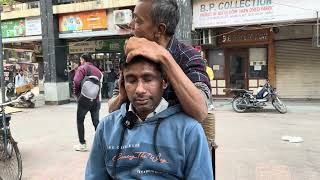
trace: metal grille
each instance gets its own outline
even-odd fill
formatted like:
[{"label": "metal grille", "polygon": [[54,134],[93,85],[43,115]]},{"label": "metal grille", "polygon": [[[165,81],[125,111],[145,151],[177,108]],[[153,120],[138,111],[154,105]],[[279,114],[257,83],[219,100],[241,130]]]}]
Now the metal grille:
[{"label": "metal grille", "polygon": [[275,41],[276,73],[276,82],[277,90],[280,96],[284,98],[320,98],[320,48],[314,47],[312,45],[312,39],[298,39],[300,40]]}]

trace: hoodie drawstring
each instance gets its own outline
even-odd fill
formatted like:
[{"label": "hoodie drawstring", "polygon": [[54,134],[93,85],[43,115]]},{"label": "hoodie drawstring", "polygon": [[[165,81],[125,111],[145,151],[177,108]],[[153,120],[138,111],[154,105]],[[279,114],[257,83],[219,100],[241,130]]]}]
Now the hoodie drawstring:
[{"label": "hoodie drawstring", "polygon": [[117,149],[116,158],[114,162],[113,161],[112,174],[113,179],[116,179],[116,167],[118,159],[118,157],[121,152],[121,147],[124,139],[124,135],[126,128],[123,127],[121,133],[120,141],[119,144],[119,148]]},{"label": "hoodie drawstring", "polygon": [[[159,151],[157,145],[157,134],[160,124],[163,119],[161,119],[159,118],[156,124],[153,135],[153,142],[154,150],[156,154],[157,158],[159,155]],[[158,158],[159,163],[160,162],[160,158]]]}]

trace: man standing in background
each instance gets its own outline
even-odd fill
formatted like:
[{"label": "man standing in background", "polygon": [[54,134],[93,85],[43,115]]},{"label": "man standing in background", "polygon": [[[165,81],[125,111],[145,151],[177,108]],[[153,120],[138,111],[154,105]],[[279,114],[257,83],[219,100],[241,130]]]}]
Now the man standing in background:
[{"label": "man standing in background", "polygon": [[18,87],[20,87],[27,84],[27,82],[25,78],[24,73],[22,69],[20,69],[19,72],[15,77],[15,85],[16,89]]},{"label": "man standing in background", "polygon": [[[74,94],[76,95],[78,104],[77,109],[77,127],[79,139],[80,144],[75,145],[74,148],[77,151],[87,151],[86,142],[84,136],[84,121],[86,114],[90,111],[91,116],[93,125],[96,130],[99,122],[99,114],[101,103],[100,93],[101,83],[102,74],[100,70],[92,64],[92,59],[91,55],[87,54],[83,54],[80,58],[81,65],[76,71],[74,78]],[[91,100],[83,94],[83,87],[86,81],[84,82],[85,77],[86,78],[90,76],[95,76],[100,86],[97,83],[98,89],[94,88],[88,88],[88,91],[92,90],[92,91],[96,90],[99,92],[88,92],[88,94],[95,94],[96,97],[94,97]]]},{"label": "man standing in background", "polygon": [[112,67],[109,74],[108,72],[107,81],[107,92],[108,90],[107,98],[111,98],[112,97],[112,93],[114,89],[115,85],[115,82],[117,78],[117,75],[113,68]]}]

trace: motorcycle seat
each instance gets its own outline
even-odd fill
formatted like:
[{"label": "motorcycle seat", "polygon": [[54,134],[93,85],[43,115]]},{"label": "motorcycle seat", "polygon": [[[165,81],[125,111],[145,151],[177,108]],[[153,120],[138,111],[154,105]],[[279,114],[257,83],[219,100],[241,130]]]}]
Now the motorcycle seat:
[{"label": "motorcycle seat", "polygon": [[240,92],[253,93],[253,90],[239,89],[231,89],[228,91],[233,92]]}]

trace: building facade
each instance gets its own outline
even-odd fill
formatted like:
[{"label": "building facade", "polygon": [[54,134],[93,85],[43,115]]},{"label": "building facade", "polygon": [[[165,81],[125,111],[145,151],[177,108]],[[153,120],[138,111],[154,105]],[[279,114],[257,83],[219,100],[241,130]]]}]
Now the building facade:
[{"label": "building facade", "polygon": [[[15,68],[7,68],[9,71],[13,69],[24,69],[33,81],[39,82],[39,88],[45,95],[46,104],[61,104],[69,101],[73,77],[75,68],[79,65],[79,58],[81,54],[88,53],[92,55],[95,65],[100,68],[102,72],[109,73],[111,68],[118,69],[119,61],[124,52],[123,48],[125,40],[130,34],[127,24],[132,20],[132,14],[136,0],[84,0],[80,1],[74,0],[42,0],[38,1],[28,1],[24,3],[17,3],[9,7],[5,5],[5,10],[2,14],[2,31],[5,54],[4,58],[5,66],[9,67],[8,64],[14,65]],[[29,71],[27,65],[36,67],[35,71]],[[10,80],[9,74],[15,74],[6,72],[7,80]]]},{"label": "building facade", "polygon": [[[32,75],[37,77],[39,84],[40,91],[44,92],[45,96],[45,100],[47,104],[59,104],[68,102],[71,94],[72,79],[74,74],[74,70],[79,64],[79,58],[82,53],[88,53],[92,55],[94,62],[104,73],[108,73],[111,68],[118,70],[119,62],[120,58],[123,58],[124,50],[124,42],[130,35],[128,28],[128,24],[132,19],[132,15],[135,5],[138,0],[40,0],[16,0],[20,2],[10,6],[5,6],[5,12],[2,13],[2,24],[6,25],[2,33],[5,35],[3,41],[5,47],[9,52],[5,59],[5,63],[11,63],[16,65],[22,61],[37,66],[38,71]],[[182,1],[178,1],[181,17],[176,33],[176,37],[187,44],[191,44],[191,39],[192,11],[191,0],[186,0]],[[18,51],[28,55],[29,58],[19,58],[27,55],[11,56]],[[21,68],[20,66],[15,69]]]},{"label": "building facade", "polygon": [[211,66],[215,73],[215,79],[211,82],[213,95],[218,96],[227,96],[225,89],[232,88],[243,88],[252,90],[256,92],[258,87],[264,84],[267,78],[276,89],[281,97],[286,98],[320,99],[320,81],[319,77],[320,61],[319,34],[317,28],[317,20],[318,18],[316,9],[320,8],[320,2],[313,0],[309,0],[301,2],[296,2],[281,0],[219,0],[215,1],[203,0],[193,1],[193,24],[196,34],[193,38],[199,41],[193,41],[196,45],[200,45],[203,55],[208,61],[209,66]]}]

